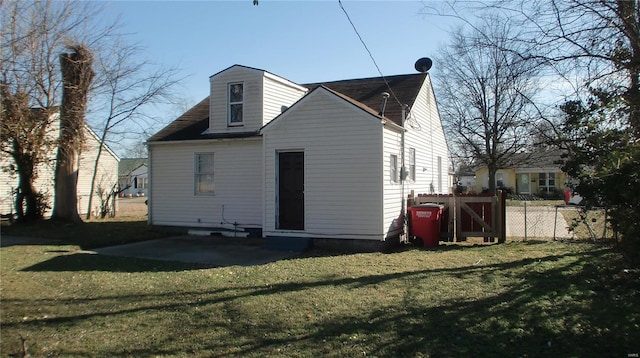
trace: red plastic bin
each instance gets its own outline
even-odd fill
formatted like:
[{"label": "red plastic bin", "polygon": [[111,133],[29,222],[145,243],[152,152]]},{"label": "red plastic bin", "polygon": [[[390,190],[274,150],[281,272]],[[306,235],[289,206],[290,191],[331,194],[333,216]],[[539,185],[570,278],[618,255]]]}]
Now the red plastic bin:
[{"label": "red plastic bin", "polygon": [[409,235],[421,240],[424,247],[429,247],[438,246],[440,239],[441,220],[444,207],[443,205],[435,204],[422,204],[410,207],[408,210],[410,214],[409,229]]}]

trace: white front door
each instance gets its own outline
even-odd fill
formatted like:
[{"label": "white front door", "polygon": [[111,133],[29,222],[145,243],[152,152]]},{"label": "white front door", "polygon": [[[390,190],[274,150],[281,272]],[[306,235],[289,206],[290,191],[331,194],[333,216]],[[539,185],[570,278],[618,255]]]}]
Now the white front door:
[{"label": "white front door", "polygon": [[518,173],[517,175],[518,193],[521,194],[530,194],[531,190],[530,189],[530,174],[528,173]]}]

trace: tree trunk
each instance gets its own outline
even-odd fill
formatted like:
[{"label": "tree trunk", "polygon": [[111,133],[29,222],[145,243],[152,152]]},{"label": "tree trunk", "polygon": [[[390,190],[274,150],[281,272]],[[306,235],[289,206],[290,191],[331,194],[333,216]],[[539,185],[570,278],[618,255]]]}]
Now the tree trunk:
[{"label": "tree trunk", "polygon": [[97,174],[99,165],[99,161],[105,144],[105,139],[107,131],[107,127],[105,129],[99,143],[98,152],[97,156],[94,163],[91,182],[90,187],[90,192],[88,200],[87,209],[86,219],[91,219],[91,210],[93,194],[95,189],[95,183],[97,178]]},{"label": "tree trunk", "polygon": [[91,68],[92,56],[89,50],[80,44],[71,48],[75,52],[60,55],[63,89],[62,95],[59,145],[56,161],[55,186],[55,199],[52,219],[74,222],[83,222],[78,213],[77,202],[77,184],[80,154],[84,138],[84,131],[87,96],[94,74]]},{"label": "tree trunk", "polygon": [[13,157],[18,173],[18,187],[16,188],[15,205],[17,220],[21,222],[24,221],[29,221],[38,219],[35,195],[36,191],[35,187],[33,183],[34,179],[34,163],[25,155],[22,154],[24,152],[17,141],[13,139]]},{"label": "tree trunk", "polygon": [[45,208],[40,208],[37,197],[37,191],[33,182],[33,164],[30,165],[24,161],[20,161],[21,165],[18,166],[18,186],[15,199],[15,203],[17,218],[18,222],[39,220],[43,218],[43,212]]}]

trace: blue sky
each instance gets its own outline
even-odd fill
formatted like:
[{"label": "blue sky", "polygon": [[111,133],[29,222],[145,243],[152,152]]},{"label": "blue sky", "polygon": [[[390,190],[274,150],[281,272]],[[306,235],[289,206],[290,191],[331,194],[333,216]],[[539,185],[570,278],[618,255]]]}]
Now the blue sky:
[{"label": "blue sky", "polygon": [[[194,104],[208,95],[208,77],[234,64],[239,64],[263,69],[298,83],[305,83],[378,76],[378,72],[340,7],[338,1],[284,1],[260,0],[259,6],[254,6],[251,0],[232,1],[117,1],[110,3],[105,17],[109,19],[120,15],[125,31],[131,34],[129,38],[147,48],[149,57],[154,61],[165,66],[178,66],[187,77],[181,95],[190,103]],[[372,53],[384,75],[414,73],[413,64],[420,57],[434,57],[439,46],[447,40],[448,19],[419,14],[425,5],[419,1],[343,1],[344,6]],[[437,73],[437,63],[431,73]]]},{"label": "blue sky", "polygon": [[[166,67],[177,67],[186,78],[177,90],[180,104],[150,107],[146,114],[156,119],[155,123],[148,123],[144,129],[150,136],[168,124],[189,108],[208,96],[210,76],[235,64],[263,69],[297,83],[308,83],[379,76],[379,73],[341,8],[337,0],[307,1],[286,1],[260,0],[259,6],[253,6],[253,0],[211,1],[113,1],[108,3],[104,16],[105,22],[110,23],[119,17],[129,41],[146,48],[146,54],[151,61]],[[451,22],[449,18],[422,15],[425,4],[438,4],[437,0],[421,1],[355,1],[343,0],[342,3],[368,47],[384,75],[415,73],[414,62],[421,57],[435,57],[439,47],[447,42]],[[137,155],[129,151],[147,138],[131,132],[128,138],[110,143],[111,147],[122,157]],[[438,66],[435,62],[430,74],[437,76]]]}]

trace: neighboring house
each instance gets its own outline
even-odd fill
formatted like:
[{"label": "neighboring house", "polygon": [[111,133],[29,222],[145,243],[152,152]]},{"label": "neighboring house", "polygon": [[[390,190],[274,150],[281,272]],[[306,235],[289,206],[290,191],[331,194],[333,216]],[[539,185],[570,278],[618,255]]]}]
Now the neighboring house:
[{"label": "neighboring house", "polygon": [[[82,215],[87,213],[89,194],[94,166],[100,141],[99,137],[87,126],[85,126],[85,144],[81,152],[78,173],[77,191],[78,199],[78,212]],[[99,189],[109,191],[117,184],[118,174],[118,156],[106,146],[102,151],[97,172],[95,188],[93,195],[91,212],[98,213],[100,206],[100,197],[94,192]],[[15,190],[18,185],[17,175],[3,169],[13,164],[13,158],[3,152],[0,161],[0,209],[1,214],[15,213]],[[54,192],[55,162],[58,149],[54,149],[48,155],[49,161],[38,166],[38,176],[35,182],[36,189],[47,196],[49,205],[53,208]],[[58,134],[58,121],[54,121],[55,124],[48,135],[57,138]],[[49,209],[47,215],[52,214]]]},{"label": "neighboring house", "polygon": [[458,191],[467,193],[468,192],[472,192],[476,190],[476,177],[475,173],[469,172],[460,172],[457,177],[457,183],[459,187]]},{"label": "neighboring house", "polygon": [[[424,73],[386,77],[390,90],[382,77],[309,84],[297,84],[264,70],[234,65],[210,77],[210,95],[149,139],[149,224],[189,227],[258,230],[266,237],[326,238],[374,240],[381,241],[398,236],[402,229],[402,206],[410,191],[444,193],[449,192],[448,151],[429,75]],[[403,132],[406,181],[401,179]],[[399,103],[407,104],[405,128],[401,127],[403,111]],[[383,92],[393,92],[384,106]]]},{"label": "neighboring house", "polygon": [[118,171],[118,181],[120,190],[122,190],[120,194],[121,197],[139,196],[147,196],[148,180],[148,173],[147,158],[124,158],[120,160]]},{"label": "neighboring house", "polygon": [[[496,174],[496,187],[509,189],[515,194],[531,194],[543,197],[555,197],[562,198],[562,194],[566,187],[568,181],[566,173],[562,172],[559,162],[561,159],[561,152],[556,149],[544,148],[538,148],[532,152],[518,155],[514,157],[513,162],[517,163],[508,168],[499,169]],[[476,182],[476,190],[480,192],[488,187],[488,168],[485,166],[476,169],[476,178],[480,179]]]}]

